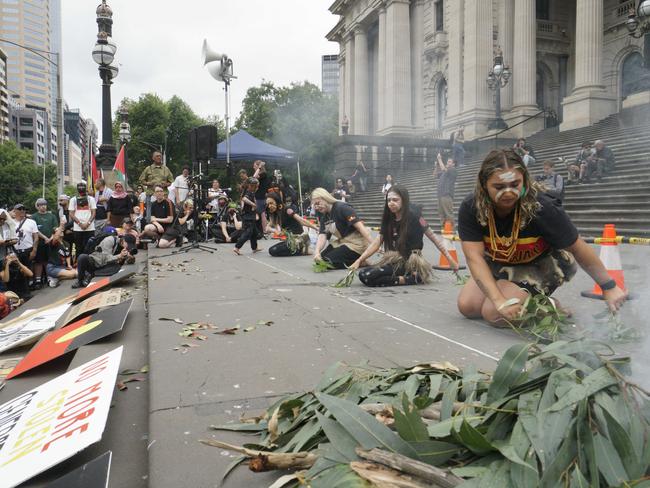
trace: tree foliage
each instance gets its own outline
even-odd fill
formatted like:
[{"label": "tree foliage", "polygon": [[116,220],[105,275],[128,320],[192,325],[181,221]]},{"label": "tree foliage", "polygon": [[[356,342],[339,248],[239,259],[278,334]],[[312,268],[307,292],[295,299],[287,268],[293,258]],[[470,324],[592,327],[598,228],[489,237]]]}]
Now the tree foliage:
[{"label": "tree foliage", "polygon": [[[249,88],[242,105],[242,111],[235,124],[236,128],[244,129],[254,136],[273,144],[296,152],[300,158],[303,181],[305,188],[330,184],[330,177],[334,164],[334,144],[337,133],[337,119],[338,103],[336,98],[323,94],[317,86],[309,82],[293,83],[287,87],[277,87],[271,82],[264,80],[260,86]],[[296,180],[295,170],[291,168],[287,171],[292,177],[292,184]]]},{"label": "tree foliage", "polygon": [[[35,200],[42,196],[43,186],[43,167],[34,164],[32,151],[19,149],[14,142],[10,141],[0,144],[0,208],[9,208],[18,203],[22,203],[30,209],[35,210]],[[56,166],[46,161],[45,168],[45,197],[50,205],[50,209],[55,208],[57,199],[56,178]]]},{"label": "tree foliage", "polygon": [[[151,161],[151,155],[153,151],[160,147],[166,148],[167,164],[175,175],[180,173],[182,166],[191,163],[189,151],[189,130],[204,124],[216,125],[218,129],[218,138],[224,138],[224,122],[217,117],[210,117],[206,120],[198,116],[184,100],[177,96],[165,101],[153,93],[147,93],[140,96],[138,100],[124,99],[121,103],[126,106],[129,112],[129,121],[132,139],[127,148],[128,171],[131,181],[135,181],[143,170]],[[117,112],[114,119],[114,140],[120,140],[117,136],[119,130],[120,118]]]}]

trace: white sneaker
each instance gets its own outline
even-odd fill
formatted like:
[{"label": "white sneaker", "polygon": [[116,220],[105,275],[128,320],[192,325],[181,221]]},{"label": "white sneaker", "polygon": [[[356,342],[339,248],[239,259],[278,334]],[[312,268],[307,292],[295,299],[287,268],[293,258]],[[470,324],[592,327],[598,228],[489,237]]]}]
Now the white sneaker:
[{"label": "white sneaker", "polygon": [[59,284],[59,280],[58,278],[48,277],[48,283],[49,287],[54,288],[58,286]]}]

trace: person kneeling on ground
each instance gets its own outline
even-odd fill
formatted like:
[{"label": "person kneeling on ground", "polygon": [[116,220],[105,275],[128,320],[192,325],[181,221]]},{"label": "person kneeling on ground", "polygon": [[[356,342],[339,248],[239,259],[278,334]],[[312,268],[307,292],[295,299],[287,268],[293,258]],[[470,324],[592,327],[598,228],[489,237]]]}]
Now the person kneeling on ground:
[{"label": "person kneeling on ground", "polygon": [[141,237],[157,240],[164,234],[166,230],[173,222],[175,213],[173,203],[165,197],[164,190],[161,186],[156,186],[154,192],[155,199],[150,203],[151,209],[151,215],[149,223],[145,227],[142,233]]},{"label": "person kneeling on ground", "polygon": [[385,252],[383,258],[377,265],[364,268],[359,273],[359,278],[362,283],[372,287],[422,284],[430,282],[432,266],[422,255],[423,243],[423,235],[428,238],[446,258],[454,270],[458,271],[458,264],[450,255],[444,245],[429,227],[420,210],[410,205],[410,198],[407,189],[399,185],[395,185],[388,191],[384,208],[380,233],[366,250],[349,268],[356,270],[370,257],[380,250],[383,243]]},{"label": "person kneeling on ground", "polygon": [[83,254],[78,257],[77,280],[72,286],[72,288],[86,287],[95,275],[109,276],[118,272],[122,264],[132,264],[136,261],[134,255],[138,252],[135,243],[135,239],[130,235],[121,238],[116,235],[110,235],[103,238],[92,254]]},{"label": "person kneeling on ground", "polygon": [[[369,231],[358,217],[352,206],[336,199],[324,188],[316,188],[312,193],[312,204],[317,212],[321,214],[319,233],[313,258],[316,261],[326,261],[336,269],[343,269],[355,262],[373,241],[372,237]],[[329,240],[332,241],[325,247]]]},{"label": "person kneeling on ground", "polygon": [[46,270],[48,278],[49,287],[54,287],[58,286],[60,280],[73,279],[77,277],[77,270],[72,267],[71,262],[72,251],[69,245],[64,239],[64,232],[62,228],[57,227],[47,245],[47,261]]},{"label": "person kneeling on ground", "polygon": [[612,311],[618,310],[626,299],[626,293],[617,286],[592,248],[579,237],[577,230],[562,207],[540,189],[539,184],[533,181],[519,155],[508,149],[491,151],[483,162],[479,172],[474,193],[464,200],[459,211],[459,232],[463,250],[472,278],[464,285],[458,297],[458,310],[468,318],[482,318],[494,325],[502,325],[518,319],[523,312],[522,304],[529,293],[550,295],[560,286],[574,276],[577,270],[576,262],[601,286],[605,300]]},{"label": "person kneeling on ground", "polygon": [[266,206],[270,219],[278,232],[284,231],[287,235],[285,240],[274,245],[269,248],[269,254],[274,257],[283,257],[305,255],[309,255],[309,245],[310,243],[309,234],[304,232],[303,225],[317,230],[317,226],[302,218],[299,214],[297,206],[289,199],[286,204],[283,204],[279,195],[274,193],[268,193],[266,200]]},{"label": "person kneeling on ground", "polygon": [[173,223],[165,231],[158,243],[158,248],[170,248],[174,243],[177,247],[182,246],[183,238],[187,233],[189,228],[193,222],[194,204],[192,199],[186,199],[183,204],[183,214],[176,216]]}]

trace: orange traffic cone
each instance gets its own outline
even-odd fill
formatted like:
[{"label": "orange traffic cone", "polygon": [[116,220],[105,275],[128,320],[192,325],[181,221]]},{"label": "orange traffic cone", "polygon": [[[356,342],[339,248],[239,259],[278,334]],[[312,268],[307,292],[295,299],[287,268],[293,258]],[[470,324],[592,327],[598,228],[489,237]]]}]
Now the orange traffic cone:
[{"label": "orange traffic cone", "polygon": [[[600,259],[605,266],[610,277],[615,280],[618,287],[625,291],[624,273],[622,267],[620,254],[617,241],[615,243],[616,235],[615,224],[606,224],[603,231],[602,237],[607,239],[614,240],[613,242],[605,242],[601,244]],[[582,291],[580,296],[596,299],[604,299],[601,287],[596,283],[591,291]]]},{"label": "orange traffic cone", "polygon": [[[465,269],[465,266],[461,265],[458,259],[458,256],[453,239],[454,235],[453,229],[453,225],[451,221],[445,221],[442,233],[443,243],[450,256],[459,264],[459,269]],[[439,263],[437,265],[433,265],[433,268],[437,270],[452,270],[449,262],[444,254],[440,253]]]}]

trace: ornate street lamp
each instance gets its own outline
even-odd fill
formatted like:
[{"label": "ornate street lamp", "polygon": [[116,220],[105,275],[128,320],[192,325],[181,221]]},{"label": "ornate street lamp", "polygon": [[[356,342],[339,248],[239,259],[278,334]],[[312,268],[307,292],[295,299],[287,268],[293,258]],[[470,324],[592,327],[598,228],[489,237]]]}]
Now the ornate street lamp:
[{"label": "ornate street lamp", "polygon": [[489,125],[489,129],[506,129],[509,127],[502,118],[501,113],[501,89],[507,85],[511,76],[511,69],[506,65],[504,63],[502,50],[498,46],[495,53],[493,67],[488,74],[487,80],[486,81],[490,90],[496,91],[496,119]]},{"label": "ornate street lamp", "polygon": [[128,122],[128,111],[127,106],[121,105],[118,111],[121,121],[118,135],[119,135],[120,142],[124,148],[124,156],[125,178],[125,191],[128,187],[128,164],[127,153],[128,145],[131,140],[130,124]]},{"label": "ornate street lamp", "polygon": [[113,144],[112,135],[111,102],[110,85],[119,72],[115,58],[117,47],[112,40],[112,21],[113,10],[106,4],[106,0],[102,0],[96,11],[98,28],[97,42],[92,52],[93,59],[99,66],[99,74],[102,81],[102,141],[97,158],[98,166],[108,169],[112,168],[116,155],[116,150]]},{"label": "ornate street lamp", "polygon": [[633,92],[640,92],[650,90],[650,0],[640,0],[635,9],[631,9],[628,19],[626,22],[626,27],[631,37],[638,39],[644,36],[644,65],[646,69],[642,76],[636,81]]}]

